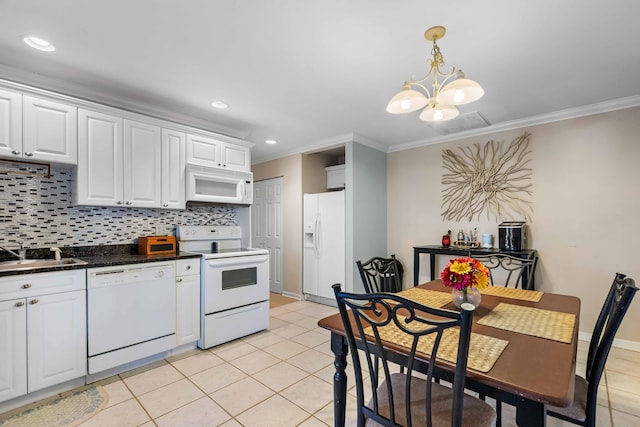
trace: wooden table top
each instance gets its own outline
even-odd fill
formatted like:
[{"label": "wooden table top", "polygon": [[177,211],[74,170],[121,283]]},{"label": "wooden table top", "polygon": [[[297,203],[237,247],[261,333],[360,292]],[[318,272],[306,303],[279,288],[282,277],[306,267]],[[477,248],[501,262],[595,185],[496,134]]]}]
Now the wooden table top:
[{"label": "wooden table top", "polygon": [[[487,386],[518,396],[522,396],[531,400],[561,407],[571,404],[574,392],[574,383],[580,303],[579,298],[564,295],[545,293],[539,303],[482,294],[482,304],[475,311],[472,332],[509,341],[509,343],[490,371],[486,373],[467,370],[467,378]],[[572,342],[569,344],[477,324],[478,320],[484,316],[501,302],[553,311],[569,313],[576,315]],[[317,325],[340,335],[344,335],[344,329],[339,313],[320,320]],[[442,280],[439,279],[420,285],[421,288],[451,293],[451,289],[443,286]],[[444,308],[456,309],[452,303]]]}]

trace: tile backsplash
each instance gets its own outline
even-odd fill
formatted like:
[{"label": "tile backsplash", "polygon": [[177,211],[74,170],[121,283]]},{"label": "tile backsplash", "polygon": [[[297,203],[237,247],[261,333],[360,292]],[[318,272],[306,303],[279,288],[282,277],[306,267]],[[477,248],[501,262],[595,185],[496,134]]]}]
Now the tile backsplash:
[{"label": "tile backsplash", "polygon": [[51,166],[50,178],[29,173],[33,169],[2,162],[0,166],[0,236],[0,246],[15,248],[21,239],[25,247],[32,248],[52,246],[88,246],[108,244],[132,244],[141,235],[175,235],[175,224],[198,225],[237,225],[237,208],[233,207],[206,205],[188,205],[186,210],[148,209],[108,207],[72,206],[71,183],[74,172],[73,168]]}]

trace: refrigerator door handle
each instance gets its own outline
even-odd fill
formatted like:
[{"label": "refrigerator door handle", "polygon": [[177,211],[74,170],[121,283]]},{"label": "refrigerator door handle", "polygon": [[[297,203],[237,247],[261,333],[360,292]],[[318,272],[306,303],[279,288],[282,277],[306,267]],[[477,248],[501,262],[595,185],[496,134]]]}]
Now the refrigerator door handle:
[{"label": "refrigerator door handle", "polygon": [[314,244],[314,250],[316,254],[316,258],[320,256],[319,243],[319,235],[320,219],[318,215],[315,217],[314,226],[314,236],[313,240]]}]

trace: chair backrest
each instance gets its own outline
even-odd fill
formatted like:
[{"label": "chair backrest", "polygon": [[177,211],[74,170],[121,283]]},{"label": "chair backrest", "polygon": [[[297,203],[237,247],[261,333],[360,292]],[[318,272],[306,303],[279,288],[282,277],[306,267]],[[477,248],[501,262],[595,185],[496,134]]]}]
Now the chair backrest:
[{"label": "chair backrest", "polygon": [[590,425],[595,425],[595,413],[598,387],[612,343],[633,298],[638,290],[633,279],[627,278],[624,274],[616,273],[615,277],[595,325],[591,339],[588,354],[586,372],[586,379],[588,383],[586,408],[587,422],[591,416],[593,423]]},{"label": "chair backrest", "polygon": [[398,266],[398,262],[394,255],[391,255],[392,258],[374,257],[363,263],[359,261],[356,262],[366,293],[387,292],[396,292],[402,290],[401,275]]},{"label": "chair backrest", "polygon": [[[490,281],[492,285],[504,285],[504,287],[508,287],[528,289],[532,289],[533,283],[533,278],[537,262],[537,256],[528,259],[524,259],[508,254],[496,253],[485,255],[475,255],[472,257],[483,263],[490,270]],[[495,277],[499,278],[494,282]]]},{"label": "chair backrest", "polygon": [[[358,426],[364,425],[365,417],[373,420],[385,426],[398,426],[400,422],[406,422],[406,426],[411,426],[411,402],[418,399],[425,400],[425,412],[427,416],[427,426],[431,426],[431,395],[434,364],[428,363],[425,396],[412,396],[410,384],[414,367],[424,362],[415,359],[419,338],[423,337],[420,341],[433,337],[433,347],[429,343],[431,361],[437,357],[442,337],[446,330],[456,327],[457,339],[457,357],[453,387],[453,398],[451,419],[453,426],[460,426],[462,422],[463,401],[466,371],[473,314],[473,305],[460,312],[426,306],[392,293],[354,294],[341,292],[340,284],[333,285],[352,359],[356,384],[357,398]],[[407,353],[407,357],[400,360],[387,351],[383,340],[390,335],[402,336]],[[395,399],[392,386],[390,364],[392,369],[399,364],[406,368],[406,380],[402,387],[403,393]],[[366,406],[364,400],[365,381],[370,383],[372,395],[371,405]],[[379,397],[380,375],[384,375],[386,393]],[[363,369],[368,371],[368,379],[363,376]],[[378,368],[378,361],[382,364],[382,373]],[[406,408],[396,412],[396,406]],[[368,339],[360,340],[365,334]],[[358,352],[358,342],[362,350]]]}]

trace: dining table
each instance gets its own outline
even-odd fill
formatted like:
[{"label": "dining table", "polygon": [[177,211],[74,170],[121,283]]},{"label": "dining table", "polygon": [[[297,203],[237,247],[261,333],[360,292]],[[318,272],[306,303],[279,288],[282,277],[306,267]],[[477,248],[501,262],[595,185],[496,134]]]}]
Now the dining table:
[{"label": "dining table", "polygon": [[[503,343],[498,355],[489,369],[475,370],[469,364],[466,374],[465,388],[514,406],[516,410],[516,422],[518,426],[546,426],[546,405],[565,407],[573,402],[580,306],[580,301],[578,297],[544,292],[491,286],[482,291],[481,304],[474,310],[472,333],[487,339]],[[343,323],[339,313],[320,319],[317,325],[331,332],[330,346],[334,356],[334,426],[344,426],[346,409],[348,377],[347,368],[348,346]],[[425,294],[440,296],[441,307],[454,310],[460,310],[441,293],[451,294],[451,288],[447,288],[439,278],[405,291],[407,298]],[[383,342],[390,360],[402,365],[411,350],[407,347],[390,339]],[[455,364],[436,358],[434,366],[434,376],[440,380],[452,382]],[[429,355],[418,350],[414,370],[425,373],[431,361]],[[355,339],[360,347],[362,339]],[[560,324],[558,319],[569,323]]]}]

